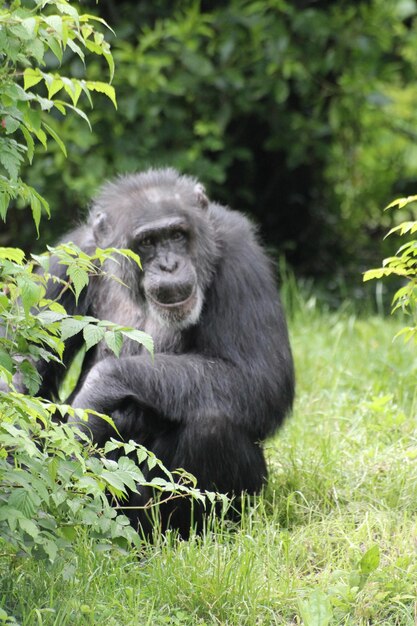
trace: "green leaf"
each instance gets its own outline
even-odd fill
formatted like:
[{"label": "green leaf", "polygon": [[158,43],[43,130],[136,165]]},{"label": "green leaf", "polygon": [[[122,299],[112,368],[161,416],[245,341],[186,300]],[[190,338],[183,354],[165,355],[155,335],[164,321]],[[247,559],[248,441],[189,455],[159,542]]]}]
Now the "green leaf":
[{"label": "green leaf", "polygon": [[306,600],[300,600],[298,604],[300,612],[303,622],[303,626],[328,626],[333,618],[333,612],[329,597],[323,592],[317,589],[312,592]]},{"label": "green leaf", "polygon": [[43,79],[42,72],[37,68],[26,68],[23,73],[24,83],[24,89],[27,90],[37,84]]},{"label": "green leaf", "polygon": [[123,345],[123,337],[121,331],[115,331],[109,330],[105,332],[104,337],[106,343],[108,347],[112,350],[116,357],[120,356],[121,349]]},{"label": "green leaf", "polygon": [[38,24],[37,20],[33,17],[29,17],[22,20],[21,24],[26,31],[28,36],[29,40],[34,38],[36,36],[38,29]]},{"label": "green leaf", "polygon": [[61,78],[64,88],[66,92],[70,97],[72,101],[74,106],[76,106],[80,96],[82,92],[82,88],[79,81],[65,77]]},{"label": "green leaf", "polygon": [[84,63],[85,57],[85,56],[81,48],[72,40],[70,38],[67,42],[68,47],[76,54],[80,57],[80,58]]},{"label": "green leaf", "polygon": [[66,314],[61,312],[49,310],[45,310],[40,312],[36,317],[43,325],[48,326],[54,323],[62,320],[66,318]]},{"label": "green leaf", "polygon": [[47,124],[44,121],[43,125],[46,130],[59,146],[65,157],[67,157],[67,153],[65,145],[59,136],[52,127]]},{"label": "green leaf", "polygon": [[10,115],[7,115],[3,117],[3,121],[5,125],[5,129],[7,134],[12,134],[20,127],[21,121]]},{"label": "green leaf", "polygon": [[51,76],[52,80],[51,81],[47,83],[48,93],[48,98],[50,99],[63,88],[64,84],[63,81],[60,76],[57,75],[52,77]]},{"label": "green leaf", "polygon": [[105,252],[109,252],[121,254],[123,256],[127,257],[131,259],[142,269],[141,259],[140,259],[139,255],[132,250],[124,248],[122,249],[114,249],[110,248],[104,251]]},{"label": "green leaf", "polygon": [[88,323],[87,321],[75,319],[71,317],[69,317],[62,320],[61,325],[61,339],[64,341],[69,338],[81,332]]},{"label": "green leaf", "polygon": [[40,532],[38,527],[37,527],[35,523],[28,519],[24,518],[20,518],[18,521],[19,525],[24,532],[25,532],[33,538],[36,539],[39,535]]},{"label": "green leaf", "polygon": [[112,86],[108,84],[103,82],[93,81],[86,81],[86,85],[89,90],[98,92],[103,93],[108,96],[108,97],[113,103],[115,108],[117,109],[116,95],[115,90]]},{"label": "green leaf", "polygon": [[109,79],[111,83],[112,81],[114,76],[115,68],[114,60],[111,53],[109,52],[103,52],[103,55],[108,65],[110,74],[110,78]]},{"label": "green leaf", "polygon": [[5,221],[9,204],[10,202],[10,197],[7,193],[1,192],[0,193],[0,217]]},{"label": "green leaf", "polygon": [[30,195],[30,204],[33,218],[38,236],[39,236],[39,227],[41,216],[41,203],[39,199],[39,198],[34,195]]},{"label": "green leaf", "polygon": [[42,542],[42,547],[44,551],[47,555],[49,559],[49,560],[52,564],[55,560],[58,553],[58,546],[55,541],[51,540],[47,540]]},{"label": "green leaf", "polygon": [[20,511],[28,518],[33,517],[37,508],[40,504],[40,499],[33,490],[29,491],[23,488],[15,488],[9,497],[8,501],[8,505]]},{"label": "green leaf", "polygon": [[412,195],[414,196],[402,197],[404,198],[399,198],[390,203],[385,209],[386,210],[391,208],[396,207],[400,209],[404,207],[408,204],[412,202],[417,201],[417,195]]},{"label": "green leaf", "polygon": [[[90,130],[92,130],[90,121],[87,116],[82,110],[75,106],[64,102],[62,104],[68,108],[72,110],[88,124]],[[55,106],[57,106],[57,102],[55,102]]]},{"label": "green leaf", "polygon": [[56,39],[57,38],[51,35],[46,35],[45,38],[46,44],[57,58],[60,63],[62,62],[62,57],[63,53],[61,45],[61,41]]},{"label": "green leaf", "polygon": [[103,338],[105,334],[105,328],[96,325],[90,324],[83,329],[83,334],[86,345],[87,350],[95,345],[100,342]]},{"label": "green leaf", "polygon": [[359,567],[362,574],[369,574],[377,569],[379,565],[380,561],[380,549],[378,545],[374,545],[364,554],[359,563]]},{"label": "green leaf", "polygon": [[17,283],[20,289],[20,293],[23,306],[26,318],[28,317],[31,308],[38,303],[42,296],[44,292],[44,288],[28,276],[24,275],[20,275],[17,280]]},{"label": "green leaf", "polygon": [[103,479],[112,487],[116,489],[121,492],[124,492],[126,489],[125,483],[123,481],[118,475],[118,473],[105,470],[103,470],[102,475]]},{"label": "green leaf", "polygon": [[387,233],[386,237],[390,236],[391,234],[396,233],[398,232],[401,236],[408,233],[413,234],[417,231],[417,221],[405,221],[407,222],[403,222],[395,227],[394,227]]},{"label": "green leaf", "polygon": [[154,350],[154,345],[152,337],[146,333],[138,330],[133,329],[131,330],[121,330],[122,334],[130,339],[139,343],[143,345],[147,351],[152,355]]},{"label": "green leaf", "polygon": [[9,354],[7,352],[0,348],[0,367],[4,368],[13,375],[14,370],[14,366],[13,361]]},{"label": "green leaf", "polygon": [[20,152],[25,148],[22,145],[11,139],[5,139],[0,141],[0,162],[8,172],[13,181],[17,180],[19,174],[20,166],[23,161],[23,157]]},{"label": "green leaf", "polygon": [[51,16],[43,16],[44,22],[49,25],[51,29],[55,31],[59,36],[60,39],[62,39],[63,33],[63,21],[61,17],[57,15],[53,15]]},{"label": "green leaf", "polygon": [[72,6],[71,5],[70,3],[65,1],[66,0],[62,0],[58,2],[57,3],[57,7],[58,11],[73,18],[77,25],[79,22],[79,15],[76,8]]},{"label": "green leaf", "polygon": [[29,395],[35,396],[39,389],[41,384],[42,380],[35,366],[27,360],[25,360],[19,364],[19,370],[23,376],[23,383],[27,387]]},{"label": "green leaf", "polygon": [[34,141],[30,133],[24,125],[21,125],[20,131],[21,130],[26,142],[27,148],[27,156],[30,164],[31,163],[32,163],[34,152],[34,148],[35,146]]},{"label": "green leaf", "polygon": [[88,285],[89,279],[88,274],[85,270],[81,268],[75,263],[69,265],[67,270],[67,274],[72,281],[74,288],[77,302],[82,290]]},{"label": "green leaf", "polygon": [[0,258],[7,259],[19,264],[23,264],[25,258],[25,254],[20,248],[14,248],[4,247],[0,249]]}]

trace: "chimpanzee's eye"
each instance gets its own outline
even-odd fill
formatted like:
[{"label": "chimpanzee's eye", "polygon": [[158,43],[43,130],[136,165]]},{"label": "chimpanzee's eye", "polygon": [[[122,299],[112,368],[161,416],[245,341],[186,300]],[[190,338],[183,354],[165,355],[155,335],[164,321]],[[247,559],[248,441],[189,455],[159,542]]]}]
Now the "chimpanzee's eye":
[{"label": "chimpanzee's eye", "polygon": [[138,245],[139,243],[139,247],[144,248],[150,248],[154,246],[154,241],[152,237],[148,236],[139,240]]},{"label": "chimpanzee's eye", "polygon": [[175,242],[181,242],[186,240],[186,234],[181,230],[173,230],[170,235],[170,239]]}]

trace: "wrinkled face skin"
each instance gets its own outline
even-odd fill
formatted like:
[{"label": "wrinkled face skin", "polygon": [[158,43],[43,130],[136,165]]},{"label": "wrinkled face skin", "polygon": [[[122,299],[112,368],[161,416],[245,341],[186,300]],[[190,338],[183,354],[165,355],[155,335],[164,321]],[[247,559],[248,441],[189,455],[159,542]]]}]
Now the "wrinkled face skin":
[{"label": "wrinkled face skin", "polygon": [[151,312],[163,322],[180,328],[184,328],[197,322],[200,315],[202,304],[202,295],[198,284],[197,273],[191,258],[192,234],[190,226],[184,218],[176,216],[159,219],[140,227],[134,232],[131,247],[141,258],[143,270],[141,281],[142,290]]}]

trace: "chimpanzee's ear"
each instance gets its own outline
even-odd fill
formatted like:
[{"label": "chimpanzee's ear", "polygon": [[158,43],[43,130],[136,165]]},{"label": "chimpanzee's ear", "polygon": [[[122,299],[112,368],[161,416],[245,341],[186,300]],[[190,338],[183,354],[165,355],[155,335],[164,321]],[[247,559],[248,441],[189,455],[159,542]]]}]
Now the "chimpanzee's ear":
[{"label": "chimpanzee's ear", "polygon": [[94,236],[96,243],[100,245],[107,234],[109,229],[108,216],[104,212],[100,211],[93,216],[92,221],[92,228]]},{"label": "chimpanzee's ear", "polygon": [[206,194],[206,191],[204,187],[201,183],[197,183],[194,188],[194,192],[196,199],[197,206],[198,206],[203,209],[207,209],[209,202],[208,198]]}]

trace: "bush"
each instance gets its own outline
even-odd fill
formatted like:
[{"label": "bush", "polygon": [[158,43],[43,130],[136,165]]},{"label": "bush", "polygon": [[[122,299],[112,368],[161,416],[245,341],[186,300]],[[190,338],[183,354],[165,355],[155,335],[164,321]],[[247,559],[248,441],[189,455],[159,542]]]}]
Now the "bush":
[{"label": "bush", "polygon": [[[62,290],[72,290],[76,299],[87,283],[90,275],[100,273],[103,262],[112,254],[130,256],[139,263],[138,257],[130,250],[98,250],[90,257],[73,245],[67,244],[52,249],[45,255],[34,255],[27,259],[20,248],[0,248],[0,541],[2,554],[18,555],[22,554],[53,561],[64,553],[70,559],[74,549],[73,542],[78,533],[87,531],[95,540],[95,546],[140,546],[140,538],[121,511],[127,490],[137,492],[139,485],[151,485],[166,498],[183,494],[204,499],[193,486],[192,477],[183,474],[176,480],[151,453],[133,442],[108,441],[104,450],[97,450],[86,437],[61,421],[67,414],[85,417],[84,411],[34,397],[40,388],[39,364],[43,361],[61,361],[65,340],[79,332],[83,333],[86,351],[103,339],[118,357],[125,336],[142,343],[152,351],[151,338],[139,331],[96,320],[90,317],[68,316],[61,305],[45,297],[47,280],[55,280],[48,272],[50,255],[54,254],[67,268],[67,280],[62,283]],[[65,157],[66,149],[53,116],[54,111],[89,120],[77,104],[82,93],[91,101],[91,91],[103,92],[115,104],[115,91],[108,83],[65,77],[61,73],[45,71],[44,64],[51,53],[60,61],[68,50],[83,61],[86,49],[105,58],[112,76],[113,64],[109,46],[94,24],[106,25],[100,18],[80,14],[66,0],[23,3],[18,1],[0,11],[0,53],[3,57],[5,70],[0,77],[0,111],[3,134],[0,138],[0,216],[5,220],[11,199],[30,206],[38,233],[42,209],[49,213],[48,202],[22,179],[21,170],[25,157],[33,165],[36,140],[45,148],[51,139]],[[146,481],[140,468],[147,465],[150,470],[158,464],[166,476]],[[118,462],[106,457],[108,453],[116,454]],[[42,88],[43,96],[33,90]],[[67,99],[57,97],[62,92]]]}]

